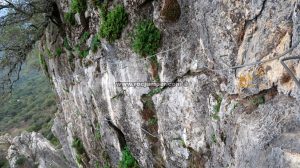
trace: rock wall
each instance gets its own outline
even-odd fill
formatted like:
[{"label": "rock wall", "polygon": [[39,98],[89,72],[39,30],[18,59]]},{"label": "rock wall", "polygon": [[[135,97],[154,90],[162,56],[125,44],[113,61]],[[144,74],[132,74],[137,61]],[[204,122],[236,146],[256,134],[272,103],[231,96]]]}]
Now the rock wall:
[{"label": "rock wall", "polygon": [[[71,46],[76,46],[84,32],[88,31],[91,35],[86,45],[90,45],[92,37],[98,32],[100,19],[98,10],[89,3],[85,16],[89,28],[82,24],[81,17],[75,17],[79,25],[71,27],[65,24],[60,27],[50,23],[40,43],[43,58],[46,62],[46,71],[50,77],[58,97],[60,109],[52,129],[62,144],[64,153],[71,167],[94,167],[108,165],[117,168],[122,149],[127,145],[141,167],[212,167],[216,168],[221,167],[299,167],[300,161],[299,131],[300,117],[299,110],[300,90],[283,68],[277,59],[263,64],[232,69],[228,67],[274,58],[297,44],[300,31],[299,26],[300,19],[299,14],[300,4],[294,0],[281,1],[277,0],[238,1],[232,0],[166,0],[162,1],[114,0],[109,3],[110,9],[117,4],[123,4],[129,16],[129,22],[121,36],[113,45],[102,39],[100,49],[94,54],[91,50],[86,58],[81,58],[74,52],[64,48],[61,56],[53,56],[58,47],[62,47],[65,39],[69,41]],[[117,86],[115,82],[145,82],[154,81],[152,65],[150,61],[135,54],[131,48],[131,33],[136,23],[145,18],[152,19],[163,35],[158,55],[158,74],[161,82],[178,82],[185,85],[174,87],[164,87],[158,90],[152,87],[133,87]],[[78,153],[71,144],[77,137],[82,142],[85,150],[78,160]],[[70,7],[70,2],[66,0],[57,1],[61,14],[61,20]],[[293,72],[300,78],[300,65],[298,60],[287,63]],[[297,47],[284,56],[297,55],[300,51]],[[171,16],[167,11],[173,12]]]},{"label": "rock wall", "polygon": [[53,148],[49,141],[40,134],[35,132],[31,133],[24,132],[21,135],[14,138],[10,141],[10,146],[8,152],[7,158],[9,161],[11,168],[20,168],[18,167],[27,168],[41,167],[44,168],[55,168],[62,167],[71,168],[70,163],[65,159],[62,151],[57,149]]}]

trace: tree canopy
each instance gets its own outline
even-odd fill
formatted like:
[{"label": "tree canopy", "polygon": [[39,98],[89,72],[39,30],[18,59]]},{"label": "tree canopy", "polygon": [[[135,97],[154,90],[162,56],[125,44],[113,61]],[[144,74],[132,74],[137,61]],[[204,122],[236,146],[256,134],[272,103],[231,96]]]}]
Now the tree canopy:
[{"label": "tree canopy", "polygon": [[54,1],[44,0],[0,0],[0,68],[0,95],[4,95],[4,93],[8,93],[12,91],[14,83],[19,79],[20,71],[28,53],[30,52],[36,41],[40,39],[46,27],[50,21],[55,22],[53,23],[58,24],[58,19],[53,18],[53,11],[58,10],[56,5]]}]

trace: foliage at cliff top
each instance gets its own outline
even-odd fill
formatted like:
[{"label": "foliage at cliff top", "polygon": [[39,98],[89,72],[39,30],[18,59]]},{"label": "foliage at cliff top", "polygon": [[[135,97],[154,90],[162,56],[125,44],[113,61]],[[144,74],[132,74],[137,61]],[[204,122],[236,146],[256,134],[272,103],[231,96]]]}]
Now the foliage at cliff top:
[{"label": "foliage at cliff top", "polygon": [[124,6],[120,5],[117,5],[116,7],[106,14],[103,15],[102,22],[100,25],[100,29],[99,34],[100,32],[100,37],[105,38],[111,43],[112,43],[117,39],[121,37],[122,30],[124,29],[127,24],[128,20],[128,15],[125,10]]},{"label": "foliage at cliff top", "polygon": [[0,97],[6,96],[7,92],[11,92],[14,85],[19,78],[22,65],[25,62],[27,55],[33,47],[36,41],[40,39],[43,34],[45,29],[49,22],[53,22],[54,24],[59,25],[60,19],[57,15],[58,9],[57,5],[53,1],[45,0],[28,0],[24,1],[8,0],[0,1],[0,60]]},{"label": "foliage at cliff top", "polygon": [[158,48],[160,47],[161,34],[158,28],[154,25],[153,21],[148,20],[144,20],[144,21],[139,22],[135,28],[134,33],[133,42],[132,46],[134,51],[135,52],[142,56],[152,55],[156,53]]}]

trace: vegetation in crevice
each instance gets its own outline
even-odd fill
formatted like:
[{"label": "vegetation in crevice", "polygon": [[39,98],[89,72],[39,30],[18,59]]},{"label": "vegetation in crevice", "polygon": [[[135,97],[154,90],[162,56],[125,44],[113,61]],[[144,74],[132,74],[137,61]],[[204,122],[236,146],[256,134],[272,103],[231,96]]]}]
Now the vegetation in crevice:
[{"label": "vegetation in crevice", "polygon": [[16,165],[21,166],[23,165],[27,162],[27,158],[23,155],[22,155],[20,156],[19,156],[15,163]]},{"label": "vegetation in crevice", "polygon": [[50,79],[50,76],[48,72],[48,66],[43,55],[40,53],[39,56],[40,65],[46,76]]},{"label": "vegetation in crevice", "polygon": [[216,103],[213,107],[213,111],[212,118],[216,120],[220,120],[220,118],[218,114],[219,114],[221,106],[222,98],[221,96],[217,95],[215,96],[216,102]]},{"label": "vegetation in crevice", "polygon": [[139,168],[139,167],[138,163],[134,157],[131,153],[128,147],[124,147],[126,148],[122,151],[122,158],[119,163],[119,166],[117,167],[122,168]]},{"label": "vegetation in crevice", "polygon": [[159,69],[159,64],[156,56],[154,55],[150,57],[151,69],[152,77],[154,80],[154,81],[159,83],[160,82],[160,78],[158,73]]},{"label": "vegetation in crevice", "polygon": [[76,152],[76,160],[79,165],[83,165],[84,163],[84,161],[83,161],[86,154],[86,152],[83,145],[82,141],[77,137],[76,137],[73,139],[72,146],[75,150]]},{"label": "vegetation in crevice", "polygon": [[87,7],[87,1],[85,0],[72,0],[71,3],[71,11],[75,13],[81,13],[85,11],[86,11]]},{"label": "vegetation in crevice", "polygon": [[101,141],[101,136],[100,125],[101,124],[97,123],[95,131],[95,139],[99,141],[100,139]]},{"label": "vegetation in crevice", "polygon": [[9,168],[10,167],[9,164],[8,160],[6,159],[0,159],[0,168]]},{"label": "vegetation in crevice", "polygon": [[64,19],[66,23],[72,26],[76,25],[75,15],[76,14],[70,11],[68,13],[67,11],[64,15]]},{"label": "vegetation in crevice", "polygon": [[75,51],[78,55],[81,58],[85,58],[89,53],[90,48],[86,45],[86,42],[90,36],[90,33],[88,32],[84,32],[80,39],[79,40],[78,44],[75,47]]},{"label": "vegetation in crevice", "polygon": [[64,48],[70,51],[72,50],[72,48],[67,38],[68,37],[65,37],[63,43]]},{"label": "vegetation in crevice", "polygon": [[162,92],[163,88],[162,88],[158,87],[160,88],[156,88],[150,91],[150,92],[146,95],[150,97],[154,96],[154,95],[159,93]]},{"label": "vegetation in crevice", "polygon": [[55,51],[56,54],[54,54],[58,57],[60,57],[63,52],[63,49],[59,47],[59,49],[58,47]]},{"label": "vegetation in crevice", "polygon": [[128,20],[128,15],[125,10],[124,6],[120,5],[117,5],[117,6],[106,14],[105,9],[101,9],[102,20],[101,21],[100,27],[99,34],[101,38],[105,38],[109,43],[113,43],[113,42],[121,37],[121,34],[123,30],[127,24]]},{"label": "vegetation in crevice", "polygon": [[258,95],[260,96],[257,96],[251,99],[251,103],[256,106],[261,105],[259,104],[264,104],[265,103],[265,99],[263,95]]},{"label": "vegetation in crevice", "polygon": [[91,43],[90,48],[94,54],[95,53],[99,50],[98,49],[101,44],[101,42],[98,36],[98,34],[96,34],[92,39]]},{"label": "vegetation in crevice", "polygon": [[214,132],[211,136],[211,142],[215,144],[216,142],[217,144],[217,140],[216,135]]},{"label": "vegetation in crevice", "polygon": [[158,121],[159,120],[155,117],[153,117],[149,119],[148,122],[149,125],[156,125]]},{"label": "vegetation in crevice", "polygon": [[67,24],[72,26],[76,25],[75,14],[78,13],[82,15],[83,15],[83,11],[84,13],[87,9],[87,4],[86,0],[72,0],[70,6],[70,10],[64,14],[64,20]]}]

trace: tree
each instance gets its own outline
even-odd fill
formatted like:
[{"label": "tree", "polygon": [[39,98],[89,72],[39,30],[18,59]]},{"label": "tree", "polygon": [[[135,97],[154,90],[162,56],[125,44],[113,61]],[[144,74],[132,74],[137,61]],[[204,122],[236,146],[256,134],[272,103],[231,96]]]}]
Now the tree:
[{"label": "tree", "polygon": [[57,25],[61,25],[61,22],[57,6],[55,1],[49,0],[0,0],[0,69],[0,95],[3,95],[12,91],[14,83],[19,79],[20,72],[27,55],[31,50],[36,41],[40,39],[45,29],[50,21]]}]

